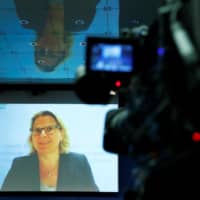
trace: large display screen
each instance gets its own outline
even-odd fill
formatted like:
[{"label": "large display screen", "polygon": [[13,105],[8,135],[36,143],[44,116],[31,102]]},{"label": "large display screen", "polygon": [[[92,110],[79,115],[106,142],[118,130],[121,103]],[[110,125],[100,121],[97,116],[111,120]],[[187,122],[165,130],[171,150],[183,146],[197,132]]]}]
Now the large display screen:
[{"label": "large display screen", "polygon": [[43,83],[48,84],[60,83],[73,84],[76,78],[76,72],[78,67],[85,64],[85,48],[87,44],[86,37],[119,37],[122,29],[133,28],[142,25],[151,25],[156,16],[158,8],[161,0],[154,0],[150,1],[142,0],[138,1],[128,0],[84,0],[84,4],[82,0],[41,0],[39,3],[35,0],[0,0],[0,58],[1,62],[0,71],[0,84],[8,83],[21,84],[34,83],[39,84]]},{"label": "large display screen", "polygon": [[[118,107],[117,104],[99,105],[73,104],[34,104],[10,103],[8,104],[0,103],[0,119],[1,134],[0,147],[0,195],[7,192],[11,193],[16,191],[20,192],[45,191],[52,191],[64,193],[66,192],[87,193],[117,193],[119,188],[118,165],[118,155],[107,152],[103,149],[104,121],[106,113],[110,110]],[[61,126],[53,120],[47,123],[43,120],[38,123],[37,119],[46,119],[49,112],[53,113],[59,121],[62,121],[62,125],[67,131],[68,152],[60,154],[58,171],[56,176],[57,178],[57,185],[52,188],[49,187],[52,183],[55,183],[55,179],[48,177],[45,178],[47,172],[42,171],[41,163],[41,158],[45,155],[52,155],[50,149],[52,149],[52,145],[57,133],[62,130],[57,125]],[[41,112],[48,114],[42,117],[36,117],[36,121],[31,125],[32,117]],[[31,137],[32,147],[30,144],[30,135]],[[49,162],[49,168],[51,168],[51,162]],[[40,141],[38,144],[36,140]],[[48,187],[46,189],[44,185]]]},{"label": "large display screen", "polygon": [[1,62],[0,73],[0,83],[52,83],[73,83],[76,76],[76,71],[79,66],[85,64],[85,56],[86,36],[95,35],[106,37],[118,36],[119,28],[118,20],[119,10],[119,4],[118,0],[84,0],[84,4],[82,0],[43,0],[39,2],[34,0],[0,0],[0,58]]}]

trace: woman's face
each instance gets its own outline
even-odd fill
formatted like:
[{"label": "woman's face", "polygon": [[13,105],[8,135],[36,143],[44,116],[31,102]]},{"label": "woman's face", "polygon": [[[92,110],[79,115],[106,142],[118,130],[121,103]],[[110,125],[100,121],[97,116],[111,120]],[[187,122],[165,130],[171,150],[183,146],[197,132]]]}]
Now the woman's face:
[{"label": "woman's face", "polygon": [[59,145],[63,137],[62,136],[61,128],[60,128],[55,120],[52,116],[40,116],[34,121],[32,129],[32,142],[33,146],[39,155],[40,154],[44,154],[56,152],[59,152]]}]

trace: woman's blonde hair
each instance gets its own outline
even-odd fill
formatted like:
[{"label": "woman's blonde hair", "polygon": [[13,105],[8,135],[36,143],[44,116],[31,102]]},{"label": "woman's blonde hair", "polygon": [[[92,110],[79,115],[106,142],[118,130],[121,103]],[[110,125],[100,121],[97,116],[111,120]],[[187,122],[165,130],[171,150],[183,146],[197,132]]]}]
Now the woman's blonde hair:
[{"label": "woman's blonde hair", "polygon": [[[69,137],[68,133],[64,125],[60,119],[58,119],[58,118],[55,114],[50,111],[42,111],[38,113],[37,113],[32,117],[30,130],[32,130],[33,126],[34,123],[37,118],[41,116],[51,116],[56,122],[59,127],[59,128],[62,132],[63,136],[63,138],[60,143],[59,146],[59,152],[61,153],[65,153],[69,152],[69,145],[70,147]],[[33,145],[32,140],[32,132],[29,136],[29,142],[31,150],[31,154],[36,152],[36,150]]]}]

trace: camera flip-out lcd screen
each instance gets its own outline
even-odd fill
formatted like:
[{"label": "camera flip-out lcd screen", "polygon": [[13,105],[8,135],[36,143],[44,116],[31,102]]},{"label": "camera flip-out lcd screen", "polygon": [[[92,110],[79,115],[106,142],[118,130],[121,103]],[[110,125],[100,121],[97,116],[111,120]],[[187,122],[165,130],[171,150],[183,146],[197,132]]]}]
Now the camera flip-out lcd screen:
[{"label": "camera flip-out lcd screen", "polygon": [[134,49],[133,45],[129,42],[125,40],[123,40],[112,38],[88,38],[87,47],[87,65],[86,63],[89,72],[96,72],[117,73],[121,74],[126,73],[130,73],[134,71],[134,57],[133,55]]}]

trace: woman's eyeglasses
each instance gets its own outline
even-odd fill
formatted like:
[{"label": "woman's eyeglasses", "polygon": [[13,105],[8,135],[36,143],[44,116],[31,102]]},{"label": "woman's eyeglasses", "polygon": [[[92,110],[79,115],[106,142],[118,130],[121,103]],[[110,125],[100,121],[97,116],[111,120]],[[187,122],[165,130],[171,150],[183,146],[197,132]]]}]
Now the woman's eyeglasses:
[{"label": "woman's eyeglasses", "polygon": [[52,134],[53,134],[55,129],[60,129],[62,128],[58,125],[51,125],[53,126],[48,126],[40,128],[36,128],[30,129],[34,135],[39,135],[43,133],[44,130],[45,134],[51,135]]}]

